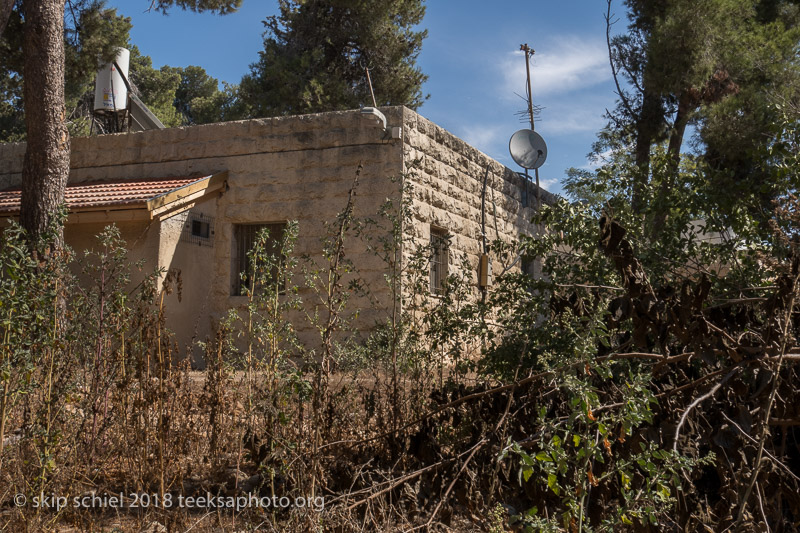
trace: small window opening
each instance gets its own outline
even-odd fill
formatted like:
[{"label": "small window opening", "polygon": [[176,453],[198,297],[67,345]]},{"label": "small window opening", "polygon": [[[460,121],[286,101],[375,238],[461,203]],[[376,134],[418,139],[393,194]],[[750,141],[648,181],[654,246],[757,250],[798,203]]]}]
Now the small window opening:
[{"label": "small window opening", "polygon": [[192,236],[203,238],[209,238],[210,234],[210,224],[207,222],[199,220],[192,220]]},{"label": "small window opening", "polygon": [[430,266],[430,289],[432,294],[440,294],[443,290],[448,273],[449,240],[447,230],[431,226],[430,231],[430,251],[431,255]]},{"label": "small window opening", "polygon": [[214,217],[200,213],[191,213],[184,220],[180,241],[203,246],[213,247],[214,225]]}]

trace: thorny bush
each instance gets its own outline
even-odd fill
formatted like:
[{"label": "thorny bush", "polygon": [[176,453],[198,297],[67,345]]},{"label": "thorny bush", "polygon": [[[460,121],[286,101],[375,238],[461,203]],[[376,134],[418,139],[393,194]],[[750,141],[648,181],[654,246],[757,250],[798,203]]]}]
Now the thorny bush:
[{"label": "thorny bush", "polygon": [[[785,187],[768,225],[754,226],[752,213],[714,207],[723,200],[704,187],[707,171],[699,163],[684,161],[667,196],[653,200],[671,205],[654,236],[650,213],[664,214],[663,204],[633,214],[629,208],[631,163],[621,156],[591,175],[574,178],[567,189],[588,201],[545,206],[534,221],[543,231],[518,243],[491,242],[496,280],[486,292],[474,287],[474,266],[452,246],[448,279],[432,294],[429,273],[432,249],[410,229],[417,219],[409,175],[396,180],[403,201],[385,203],[374,218],[354,217],[359,168],[346,205],[321,238],[322,257],[299,257],[293,250],[299,227],[289,223],[274,248],[262,233],[252,254],[245,305],[232,311],[215,338],[204,341],[206,371],[191,374],[164,327],[164,293],[181,289],[179,272],[147,272],[142,265],[129,265],[118,233],[112,228],[101,235],[94,253],[56,256],[41,264],[31,258],[18,228],[3,233],[0,314],[2,349],[0,424],[2,526],[46,531],[67,523],[85,529],[101,524],[133,529],[158,521],[172,530],[211,528],[326,531],[467,530],[593,531],[796,530],[800,521],[797,377],[798,345],[797,155],[791,127],[773,144],[776,180]],[[304,497],[325,505],[200,513],[187,509],[129,509],[119,518],[92,509],[13,507],[13,495],[149,492],[167,498],[196,495]],[[369,336],[352,328],[354,295],[379,301],[378,294],[389,294],[390,305]],[[385,287],[368,287],[348,254],[354,242],[371,251],[385,264]],[[296,331],[309,327],[319,332],[319,346],[301,346]],[[655,154],[653,184],[675,168]],[[532,278],[518,267],[533,262],[541,275]],[[73,260],[84,266],[76,278]]]}]

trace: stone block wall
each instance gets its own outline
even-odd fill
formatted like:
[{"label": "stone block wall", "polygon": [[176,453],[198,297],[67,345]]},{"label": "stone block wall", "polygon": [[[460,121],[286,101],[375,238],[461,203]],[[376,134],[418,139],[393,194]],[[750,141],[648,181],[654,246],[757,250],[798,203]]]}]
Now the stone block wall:
[{"label": "stone block wall", "polygon": [[[429,242],[431,226],[446,230],[451,235],[450,246],[451,268],[458,268],[457,258],[466,257],[471,269],[471,274],[477,297],[478,261],[484,250],[484,240],[488,244],[497,239],[510,243],[517,241],[521,234],[535,235],[536,228],[529,222],[534,213],[533,206],[524,207],[525,181],[519,175],[417,113],[404,108],[404,170],[412,190],[413,204],[416,209],[415,223],[410,230],[416,239],[424,245]],[[493,256],[493,271],[497,274],[504,266]],[[532,198],[535,194],[535,185],[528,184],[527,194]]]},{"label": "stone block wall", "polygon": [[[201,201],[190,210],[215,217],[214,246],[201,250],[179,239],[184,218],[166,219],[149,230],[148,242],[156,234],[160,242],[147,244],[152,265],[182,270],[183,302],[178,302],[175,293],[167,299],[168,322],[178,333],[178,342],[184,346],[193,338],[204,340],[231,308],[242,308],[247,298],[231,295],[235,224],[299,221],[299,236],[295,252],[322,264],[321,240],[346,205],[355,174],[361,168],[355,199],[355,218],[374,218],[385,201],[401,202],[401,180],[410,185],[417,214],[411,226],[405,229],[423,243],[427,242],[431,224],[452,234],[452,254],[467,256],[476,280],[478,259],[483,250],[484,228],[488,242],[498,237],[511,242],[521,233],[531,233],[531,209],[522,206],[522,180],[513,172],[416,113],[404,107],[382,108],[389,126],[402,126],[402,139],[390,139],[370,120],[353,111],[264,119],[73,139],[70,182],[205,175],[228,171],[228,188]],[[365,332],[388,315],[391,304],[384,263],[368,250],[366,240],[350,236],[345,243],[347,254],[370,289],[370,298],[353,297],[352,306],[361,308],[356,327]],[[24,144],[0,144],[0,189],[20,184]],[[98,228],[81,225],[68,229],[66,237],[85,243],[85,234]],[[314,313],[315,294],[305,292],[306,308],[294,317],[300,325],[306,313]],[[311,326],[300,327],[301,339],[312,344],[319,337]],[[381,230],[371,229],[372,243],[376,242]]]}]

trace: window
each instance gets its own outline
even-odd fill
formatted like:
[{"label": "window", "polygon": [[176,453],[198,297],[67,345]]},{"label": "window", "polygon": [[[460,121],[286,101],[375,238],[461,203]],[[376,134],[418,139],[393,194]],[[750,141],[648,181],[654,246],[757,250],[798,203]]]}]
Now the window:
[{"label": "window", "polygon": [[180,239],[181,241],[202,246],[213,246],[214,224],[214,218],[210,216],[199,213],[190,213],[185,219]]},{"label": "window", "polygon": [[448,254],[449,242],[446,230],[432,226],[430,230],[430,246],[431,250],[430,273],[430,289],[432,294],[437,294],[442,293],[444,282],[448,274]]},{"label": "window", "polygon": [[206,239],[209,238],[210,227],[209,223],[201,220],[192,220],[192,236],[198,237]]},{"label": "window", "polygon": [[[264,229],[268,230],[268,240],[265,251],[265,255],[277,255],[280,251],[280,245],[286,227],[286,223],[272,223],[268,224],[242,224],[234,225],[234,241],[232,275],[232,286],[231,295],[236,296],[247,295],[246,290],[253,284],[253,276],[251,259],[248,255],[255,245],[259,232]],[[273,265],[271,276],[273,280],[278,276],[278,265]]]},{"label": "window", "polygon": [[537,278],[537,266],[536,258],[528,255],[523,255],[521,262],[521,273],[533,278]]}]

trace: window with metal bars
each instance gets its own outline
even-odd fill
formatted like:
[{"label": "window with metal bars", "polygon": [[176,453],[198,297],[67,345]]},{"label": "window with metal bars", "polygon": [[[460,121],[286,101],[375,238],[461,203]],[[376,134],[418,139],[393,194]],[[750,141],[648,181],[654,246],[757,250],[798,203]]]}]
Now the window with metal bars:
[{"label": "window with metal bars", "polygon": [[[271,223],[267,224],[234,224],[234,241],[231,295],[236,296],[247,295],[247,288],[253,289],[253,280],[252,261],[249,253],[255,246],[259,232],[265,229],[268,230],[268,238],[264,252],[265,256],[277,256],[280,252],[281,243],[286,227],[286,223]],[[278,265],[272,265],[272,271],[269,279],[274,280],[278,275]],[[259,288],[257,285],[254,287],[257,292]]]},{"label": "window with metal bars", "polygon": [[180,239],[181,241],[199,245],[213,247],[214,238],[214,217],[199,213],[192,213],[186,217],[183,227]]},{"label": "window with metal bars", "polygon": [[438,294],[442,292],[444,286],[444,282],[448,274],[448,260],[449,242],[447,230],[431,226],[430,231],[430,250],[431,254],[430,267],[430,289],[432,294]]}]

